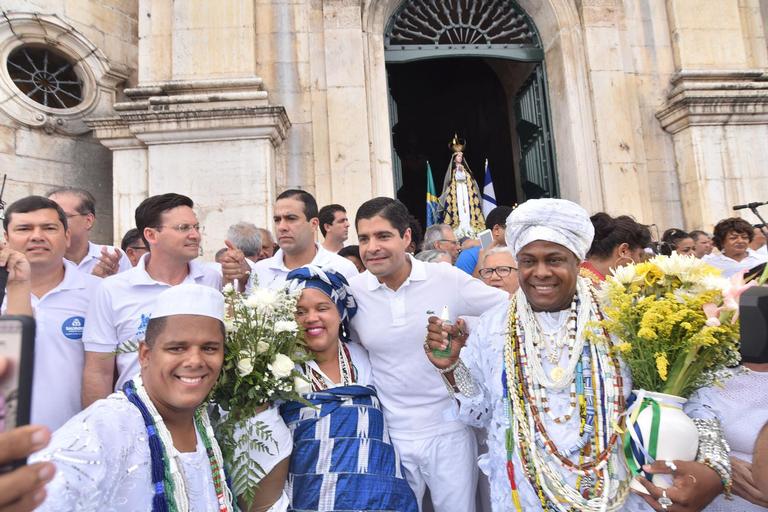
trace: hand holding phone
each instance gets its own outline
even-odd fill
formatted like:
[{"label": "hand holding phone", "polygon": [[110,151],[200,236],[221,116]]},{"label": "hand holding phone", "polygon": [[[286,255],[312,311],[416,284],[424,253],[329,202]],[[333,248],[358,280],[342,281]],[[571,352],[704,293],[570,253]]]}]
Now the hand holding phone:
[{"label": "hand holding phone", "polygon": [[6,432],[16,427],[28,424],[30,420],[32,385],[34,362],[34,348],[35,326],[34,319],[26,316],[11,316],[0,317],[0,355],[5,361],[5,369],[3,374],[0,378],[0,432]]},{"label": "hand holding phone", "polygon": [[481,248],[484,250],[490,248],[493,244],[493,237],[492,232],[489,228],[478,233],[478,239],[480,240]]}]

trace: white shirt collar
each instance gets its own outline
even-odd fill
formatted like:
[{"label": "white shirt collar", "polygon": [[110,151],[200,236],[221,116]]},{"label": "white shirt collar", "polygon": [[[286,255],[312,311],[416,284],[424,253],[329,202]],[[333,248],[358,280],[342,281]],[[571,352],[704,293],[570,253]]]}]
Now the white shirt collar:
[{"label": "white shirt collar", "polygon": [[[148,251],[140,258],[135,267],[125,272],[127,279],[134,285],[145,285],[164,284],[152,278],[148,273],[146,269],[146,262],[150,255]],[[200,277],[204,276],[204,269],[201,263],[196,259],[188,262],[188,276],[195,280]]]},{"label": "white shirt collar", "polygon": [[[401,286],[402,287],[407,285],[412,281],[422,281],[427,279],[426,270],[426,263],[416,259],[411,254],[407,254],[411,262],[411,272]],[[373,291],[379,288],[388,288],[385,284],[379,281],[377,277],[368,270],[366,270],[364,274],[366,277],[366,283],[368,291]]]},{"label": "white shirt collar", "polygon": [[[268,265],[270,269],[283,271],[284,272],[289,272],[294,269],[286,268],[284,261],[284,252],[282,249],[278,249],[272,257],[268,259],[269,263]],[[315,264],[319,262],[327,260],[327,254],[333,254],[322,247],[319,243],[315,242],[315,244],[317,251],[314,257],[310,263]]]}]

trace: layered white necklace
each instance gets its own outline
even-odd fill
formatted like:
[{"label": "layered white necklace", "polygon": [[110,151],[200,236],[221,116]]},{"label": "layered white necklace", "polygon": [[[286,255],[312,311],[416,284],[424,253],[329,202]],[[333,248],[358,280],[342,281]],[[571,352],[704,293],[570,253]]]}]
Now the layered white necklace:
[{"label": "layered white necklace", "polygon": [[[518,307],[518,324],[525,333],[524,341],[526,350],[528,354],[538,353],[542,350],[546,351],[546,359],[555,366],[548,374],[544,369],[542,363],[543,358],[533,357],[529,360],[534,381],[542,387],[553,390],[561,390],[571,385],[574,379],[575,369],[581,357],[584,343],[583,330],[593,312],[592,300],[583,301],[584,298],[589,299],[590,293],[585,280],[577,279],[577,295],[583,302],[577,313],[576,297],[572,302],[565,330],[560,328],[553,333],[544,333],[530,305],[520,288],[517,292],[517,303],[523,307]],[[565,367],[560,366],[560,362],[562,351],[567,344],[568,361]]]},{"label": "layered white necklace", "polygon": [[[180,455],[174,446],[172,436],[165,423],[163,418],[157,410],[145,388],[141,376],[137,375],[133,380],[136,394],[152,418],[157,435],[163,446],[167,458],[168,470],[173,484],[172,499],[178,512],[186,512],[190,511],[189,502],[189,496],[184,475],[179,462]],[[221,492],[217,492],[218,510],[222,512],[232,510],[233,497],[226,483],[223,458],[220,448],[215,440],[215,435],[207,413],[203,410],[198,414],[205,431],[203,435],[210,441],[213,454],[211,463],[212,477],[215,484],[217,480],[222,488]]]}]

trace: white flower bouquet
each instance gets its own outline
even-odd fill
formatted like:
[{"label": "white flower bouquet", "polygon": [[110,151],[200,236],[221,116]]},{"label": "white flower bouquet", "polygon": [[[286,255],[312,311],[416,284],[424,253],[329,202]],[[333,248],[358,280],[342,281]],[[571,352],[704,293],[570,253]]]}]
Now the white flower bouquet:
[{"label": "white flower bouquet", "polygon": [[294,318],[298,294],[282,290],[255,289],[247,298],[228,284],[223,290],[227,303],[225,356],[220,376],[211,393],[211,401],[219,406],[211,415],[235,493],[248,503],[252,501],[258,483],[265,474],[250,455],[253,451],[269,452],[266,441],[272,439],[269,429],[253,418],[276,400],[301,400],[299,393],[306,382],[294,366],[309,359],[299,327]]}]

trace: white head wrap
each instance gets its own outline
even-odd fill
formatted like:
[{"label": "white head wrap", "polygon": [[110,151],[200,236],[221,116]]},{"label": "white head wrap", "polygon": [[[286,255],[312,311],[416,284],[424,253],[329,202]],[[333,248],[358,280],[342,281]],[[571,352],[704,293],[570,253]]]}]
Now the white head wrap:
[{"label": "white head wrap", "polygon": [[224,297],[219,291],[207,286],[189,283],[183,283],[164,290],[157,296],[154,307],[151,313],[151,318],[157,318],[175,315],[195,315],[206,316],[223,321],[225,306]]},{"label": "white head wrap", "polygon": [[594,229],[588,213],[582,207],[575,203],[567,200],[546,198],[528,200],[516,208],[507,218],[505,235],[507,244],[516,255],[524,247],[533,241],[549,241],[566,247],[581,260],[585,259],[586,254],[590,247],[594,236]]}]

